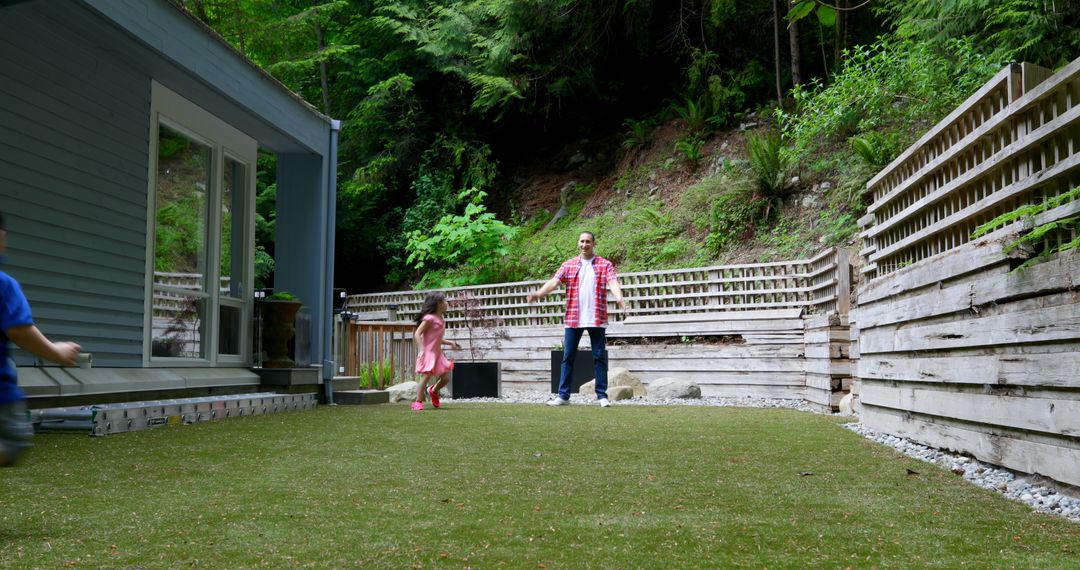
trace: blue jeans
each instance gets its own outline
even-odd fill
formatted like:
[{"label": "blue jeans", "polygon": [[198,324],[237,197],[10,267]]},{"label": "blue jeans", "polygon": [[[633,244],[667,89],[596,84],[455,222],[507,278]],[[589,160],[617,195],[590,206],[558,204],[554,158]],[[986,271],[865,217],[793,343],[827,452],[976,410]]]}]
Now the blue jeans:
[{"label": "blue jeans", "polygon": [[578,349],[578,345],[584,331],[588,331],[593,354],[595,379],[595,390],[598,399],[608,398],[606,391],[607,385],[608,359],[607,355],[605,329],[601,327],[590,327],[586,328],[565,328],[564,339],[564,353],[561,368],[560,382],[558,392],[560,399],[569,400],[570,394],[573,368]]}]

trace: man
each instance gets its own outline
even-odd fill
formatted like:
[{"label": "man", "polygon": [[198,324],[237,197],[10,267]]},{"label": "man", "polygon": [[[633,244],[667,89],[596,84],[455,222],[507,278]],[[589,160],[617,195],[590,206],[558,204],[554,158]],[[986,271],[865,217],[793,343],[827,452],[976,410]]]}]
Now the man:
[{"label": "man", "polygon": [[[34,325],[28,303],[17,281],[4,272],[0,270],[0,467],[11,467],[20,455],[30,448],[33,431],[26,410],[25,398],[17,383],[17,372],[13,361],[8,358],[8,340],[14,341],[17,345],[33,354],[66,366],[74,366],[81,348],[78,344],[67,342],[52,342]],[[0,212],[0,263],[6,250],[6,235],[2,212]]]},{"label": "man", "polygon": [[569,405],[573,366],[583,331],[588,331],[594,360],[595,390],[600,407],[611,407],[606,393],[608,365],[606,346],[605,327],[607,323],[607,288],[611,288],[615,301],[621,310],[625,312],[626,306],[614,266],[610,261],[594,254],[595,240],[594,233],[585,231],[580,234],[578,244],[580,255],[564,262],[553,278],[536,291],[527,295],[529,303],[535,302],[547,295],[561,283],[566,283],[566,304],[564,340],[564,351],[558,395],[546,403],[551,406]]}]

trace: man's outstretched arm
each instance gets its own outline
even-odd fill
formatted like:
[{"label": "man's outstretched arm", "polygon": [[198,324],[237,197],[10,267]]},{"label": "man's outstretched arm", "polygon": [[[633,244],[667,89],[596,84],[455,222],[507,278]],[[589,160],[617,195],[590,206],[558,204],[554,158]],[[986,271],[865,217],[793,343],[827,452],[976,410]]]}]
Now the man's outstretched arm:
[{"label": "man's outstretched arm", "polygon": [[535,302],[552,292],[560,284],[560,280],[556,277],[554,277],[548,281],[538,290],[527,295],[527,299],[529,303]]},{"label": "man's outstretched arm", "polygon": [[615,302],[624,313],[626,310],[626,303],[618,280],[617,278],[609,281],[609,286],[613,294]]}]

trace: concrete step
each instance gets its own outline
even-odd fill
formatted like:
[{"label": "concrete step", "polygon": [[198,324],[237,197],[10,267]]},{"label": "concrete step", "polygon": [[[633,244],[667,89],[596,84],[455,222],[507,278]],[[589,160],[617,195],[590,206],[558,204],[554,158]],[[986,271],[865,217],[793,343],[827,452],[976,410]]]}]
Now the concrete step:
[{"label": "concrete step", "polygon": [[348,405],[365,405],[389,403],[389,392],[382,390],[343,390],[343,391],[333,391],[333,401],[335,404]]}]

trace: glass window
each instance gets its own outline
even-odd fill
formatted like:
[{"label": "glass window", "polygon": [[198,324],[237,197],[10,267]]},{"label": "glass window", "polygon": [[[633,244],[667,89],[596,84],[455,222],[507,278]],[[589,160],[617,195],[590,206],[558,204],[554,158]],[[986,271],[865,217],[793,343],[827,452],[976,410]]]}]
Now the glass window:
[{"label": "glass window", "polygon": [[253,168],[257,154],[256,141],[195,104],[152,81],[151,108],[153,128],[157,135],[151,178],[147,252],[148,286],[147,315],[147,363],[171,366],[250,365],[253,300],[251,293],[254,231]]},{"label": "glass window", "polygon": [[206,287],[208,209],[207,204],[212,161],[212,148],[193,139],[165,125],[160,125],[159,130],[155,204],[154,259],[155,275],[151,356],[175,358],[206,358],[203,339],[205,307],[209,297]]},{"label": "glass window", "polygon": [[244,188],[246,176],[246,165],[229,157],[224,157],[223,182],[221,196],[220,252],[221,268],[221,295],[241,300],[244,296],[242,275],[245,264],[244,253]]}]

